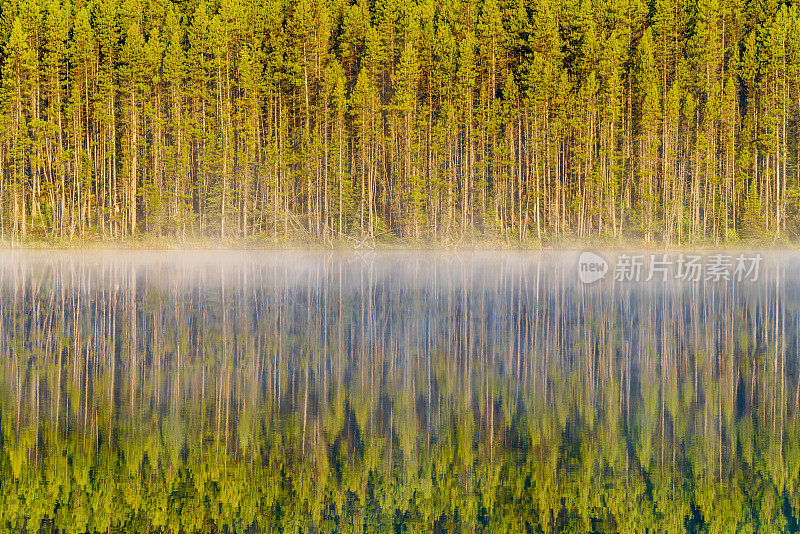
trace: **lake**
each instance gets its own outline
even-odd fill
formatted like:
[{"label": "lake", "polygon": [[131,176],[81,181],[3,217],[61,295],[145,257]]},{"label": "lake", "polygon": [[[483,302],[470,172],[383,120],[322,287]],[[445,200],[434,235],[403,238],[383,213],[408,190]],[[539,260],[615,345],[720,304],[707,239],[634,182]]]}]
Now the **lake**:
[{"label": "lake", "polygon": [[18,532],[274,532],[736,532],[797,532],[800,513],[800,254],[793,252],[606,253],[424,252],[339,253],[319,252],[102,252],[5,251],[0,256],[0,530]]}]

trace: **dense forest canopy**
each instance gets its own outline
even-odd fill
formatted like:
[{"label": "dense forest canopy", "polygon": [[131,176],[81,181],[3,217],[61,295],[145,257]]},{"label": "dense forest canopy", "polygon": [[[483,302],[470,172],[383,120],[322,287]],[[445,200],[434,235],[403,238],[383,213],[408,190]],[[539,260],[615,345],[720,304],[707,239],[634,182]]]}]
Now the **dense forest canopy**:
[{"label": "dense forest canopy", "polygon": [[674,243],[797,236],[800,205],[800,14],[796,5],[770,0],[443,0],[296,0],[184,0],[1,0],[2,86],[0,116],[0,238],[155,236],[333,240],[347,236],[437,240],[481,236],[528,240],[559,238],[627,238]]}]

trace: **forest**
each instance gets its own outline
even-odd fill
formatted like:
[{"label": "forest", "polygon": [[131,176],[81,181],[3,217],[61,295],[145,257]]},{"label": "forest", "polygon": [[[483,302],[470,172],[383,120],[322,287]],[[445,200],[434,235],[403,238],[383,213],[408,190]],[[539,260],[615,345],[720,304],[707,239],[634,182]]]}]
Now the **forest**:
[{"label": "forest", "polygon": [[737,287],[718,285],[667,292],[658,287],[609,294],[576,287],[572,271],[541,270],[533,263],[459,270],[457,259],[433,269],[417,266],[429,276],[344,261],[309,268],[296,262],[175,267],[93,259],[4,264],[0,276],[0,532],[539,532],[798,532],[800,517],[800,367],[797,362],[800,289],[784,269],[770,272],[761,283]]},{"label": "forest", "polygon": [[570,238],[672,244],[795,239],[800,229],[800,14],[795,4],[773,0],[325,0],[179,0],[1,0],[0,5],[0,241],[152,238],[336,242],[358,239],[448,242],[476,238],[539,243]]}]

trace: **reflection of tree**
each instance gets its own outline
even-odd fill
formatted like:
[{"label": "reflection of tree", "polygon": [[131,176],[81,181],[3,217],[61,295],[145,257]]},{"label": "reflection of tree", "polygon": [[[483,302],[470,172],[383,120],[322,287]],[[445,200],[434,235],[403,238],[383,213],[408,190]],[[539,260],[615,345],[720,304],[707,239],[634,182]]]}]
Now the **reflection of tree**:
[{"label": "reflection of tree", "polygon": [[174,264],[164,260],[127,268],[122,262],[34,261],[0,269],[0,425],[0,524],[8,529],[90,531],[158,529],[189,532],[224,526],[239,532],[254,524],[265,530],[375,531],[617,531],[706,529],[710,532],[796,530],[800,511],[797,355],[798,290],[784,282],[791,273],[773,272],[762,283],[743,286],[576,288],[569,270],[545,257],[471,260],[427,257],[396,263],[377,256],[371,265],[321,257],[300,264],[255,258],[224,266]]}]

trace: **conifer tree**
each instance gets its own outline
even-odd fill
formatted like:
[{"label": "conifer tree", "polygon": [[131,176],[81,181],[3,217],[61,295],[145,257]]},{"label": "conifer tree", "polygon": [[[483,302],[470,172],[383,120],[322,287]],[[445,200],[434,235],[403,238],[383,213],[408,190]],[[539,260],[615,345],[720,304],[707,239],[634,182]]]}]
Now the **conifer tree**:
[{"label": "conifer tree", "polygon": [[641,114],[639,126],[639,190],[638,194],[640,210],[645,241],[649,242],[653,239],[654,221],[656,214],[655,202],[657,197],[656,184],[659,148],[658,132],[661,109],[659,78],[654,59],[655,55],[655,46],[652,31],[647,28],[638,46],[637,62],[639,69],[637,75],[637,87],[639,94]]},{"label": "conifer tree", "polygon": [[20,17],[13,19],[10,36],[6,48],[7,56],[3,66],[2,88],[6,119],[7,138],[9,142],[8,155],[8,165],[11,178],[11,195],[13,220],[12,236],[26,237],[28,225],[28,203],[30,142],[29,123],[31,116],[30,110],[32,87],[31,80],[37,67],[35,52],[29,47],[28,36],[23,29]]}]

